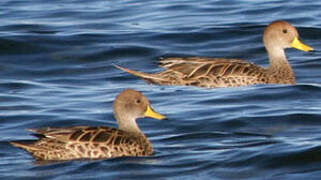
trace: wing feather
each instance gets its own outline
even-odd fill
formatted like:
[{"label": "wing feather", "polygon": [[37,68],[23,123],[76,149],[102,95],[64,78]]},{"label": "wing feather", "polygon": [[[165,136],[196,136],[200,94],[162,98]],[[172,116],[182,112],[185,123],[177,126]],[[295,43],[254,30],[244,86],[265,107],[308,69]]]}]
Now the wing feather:
[{"label": "wing feather", "polygon": [[[243,60],[233,59],[210,58],[196,57],[190,57],[188,58],[167,58],[160,60],[160,66],[169,70],[173,71],[177,71],[183,74],[189,78],[194,78],[208,76],[208,75],[213,76],[222,76],[226,77],[231,76],[250,76],[253,72],[262,72],[263,68],[249,62]],[[250,73],[249,69],[253,70]]]}]

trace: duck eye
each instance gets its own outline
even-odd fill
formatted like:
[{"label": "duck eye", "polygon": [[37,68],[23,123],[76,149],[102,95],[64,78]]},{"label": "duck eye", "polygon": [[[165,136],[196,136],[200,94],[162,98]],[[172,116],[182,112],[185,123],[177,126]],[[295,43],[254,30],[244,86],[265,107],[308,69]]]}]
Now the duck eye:
[{"label": "duck eye", "polygon": [[139,100],[138,98],[136,101],[136,104],[140,104],[141,102],[140,98]]},{"label": "duck eye", "polygon": [[285,35],[287,33],[287,29],[283,29],[282,31]]}]

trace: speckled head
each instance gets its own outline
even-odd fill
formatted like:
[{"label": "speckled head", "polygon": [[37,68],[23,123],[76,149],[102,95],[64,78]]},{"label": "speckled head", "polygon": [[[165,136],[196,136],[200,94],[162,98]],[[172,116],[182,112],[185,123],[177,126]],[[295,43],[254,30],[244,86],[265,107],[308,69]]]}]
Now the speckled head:
[{"label": "speckled head", "polygon": [[299,34],[296,28],[289,23],[285,21],[274,21],[266,28],[264,33],[263,40],[268,51],[270,50],[275,51],[279,49],[281,50],[287,48],[291,48],[291,47],[304,51],[311,51],[314,49],[313,48],[301,42],[300,39]]},{"label": "speckled head", "polygon": [[149,100],[140,92],[131,89],[127,89],[120,93],[117,97],[114,103],[114,110],[115,116],[118,121],[134,120],[138,118],[149,117],[157,119],[165,119],[165,116],[162,115],[154,111],[151,107]]}]

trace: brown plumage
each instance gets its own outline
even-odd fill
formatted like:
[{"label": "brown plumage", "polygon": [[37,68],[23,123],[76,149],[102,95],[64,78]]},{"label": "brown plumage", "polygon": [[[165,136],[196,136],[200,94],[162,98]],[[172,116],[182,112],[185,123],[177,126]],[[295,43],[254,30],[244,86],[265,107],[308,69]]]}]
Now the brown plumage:
[{"label": "brown plumage", "polygon": [[160,66],[167,70],[153,74],[145,73],[128,69],[117,65],[114,65],[118,68],[141,78],[149,83],[165,85],[180,85],[205,87],[209,88],[245,86],[257,84],[295,84],[296,82],[294,73],[286,58],[284,49],[292,47],[305,51],[311,51],[314,49],[302,43],[299,39],[299,35],[295,27],[285,21],[275,21],[267,27],[264,33],[263,40],[269,56],[270,66],[266,68],[259,66],[243,60],[234,59],[212,58],[197,57],[177,58],[167,58],[160,60]]},{"label": "brown plumage", "polygon": [[11,144],[26,150],[39,160],[61,160],[84,159],[93,159],[108,158],[124,156],[145,156],[153,154],[153,148],[151,143],[139,128],[136,122],[136,118],[146,117],[150,117],[158,119],[163,119],[166,117],[157,113],[152,109],[148,100],[143,94],[137,91],[128,89],[118,95],[114,103],[114,108],[115,116],[118,122],[119,129],[108,127],[95,127],[81,126],[62,128],[29,129],[33,132],[36,133],[40,140],[32,141],[28,143],[23,141],[11,142]]}]

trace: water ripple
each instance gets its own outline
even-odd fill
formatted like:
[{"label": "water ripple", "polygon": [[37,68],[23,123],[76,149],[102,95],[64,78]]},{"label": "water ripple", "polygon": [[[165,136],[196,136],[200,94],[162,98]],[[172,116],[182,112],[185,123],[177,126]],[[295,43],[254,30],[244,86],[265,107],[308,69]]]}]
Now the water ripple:
[{"label": "water ripple", "polygon": [[[176,0],[168,2],[132,0],[119,1],[83,0],[62,1],[56,0],[45,3],[39,0],[30,2],[16,1],[1,1],[0,51],[0,179],[182,179],[320,179],[320,126],[321,99],[320,72],[320,11],[320,1],[242,1],[238,0],[224,1],[206,1]],[[297,76],[298,85],[263,85],[235,88],[207,89],[192,87],[164,86],[149,85],[141,80],[115,68],[112,64],[119,64],[130,68],[147,72],[156,72],[162,70],[157,64],[159,57],[184,56],[224,57],[245,59],[261,65],[268,65],[268,58],[262,42],[262,34],[266,25],[276,19],[286,19],[297,27],[304,42],[314,47],[317,51],[310,53],[301,52],[296,50],[286,50],[287,56]],[[167,116],[169,120],[161,121],[149,119],[138,119],[139,125],[153,143],[156,155],[145,157],[132,157],[93,161],[35,162],[29,154],[10,145],[10,140],[36,139],[24,129],[52,126],[56,127],[81,125],[102,126],[117,126],[112,111],[113,100],[118,93],[127,88],[132,88],[142,91],[150,100],[154,109]]]}]

